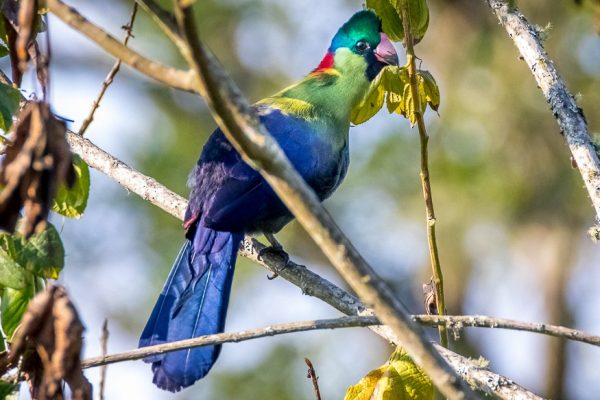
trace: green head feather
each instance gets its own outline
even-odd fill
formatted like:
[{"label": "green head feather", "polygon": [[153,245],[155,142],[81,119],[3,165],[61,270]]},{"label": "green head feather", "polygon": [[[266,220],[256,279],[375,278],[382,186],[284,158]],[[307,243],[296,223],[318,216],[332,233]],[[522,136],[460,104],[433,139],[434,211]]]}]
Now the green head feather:
[{"label": "green head feather", "polygon": [[363,10],[356,13],[338,30],[331,43],[329,51],[333,53],[340,48],[348,48],[354,50],[356,45],[360,40],[364,40],[368,42],[373,49],[380,43],[381,21],[377,15],[372,10]]},{"label": "green head feather", "polygon": [[347,127],[349,123],[351,110],[358,104],[368,89],[370,82],[379,72],[384,64],[377,60],[374,52],[381,41],[381,21],[373,11],[365,10],[356,13],[339,29],[332,41],[327,53],[319,65],[303,80],[260,102],[269,104],[287,113],[299,116],[306,119],[327,124],[334,124],[340,128],[335,130],[347,135]]}]

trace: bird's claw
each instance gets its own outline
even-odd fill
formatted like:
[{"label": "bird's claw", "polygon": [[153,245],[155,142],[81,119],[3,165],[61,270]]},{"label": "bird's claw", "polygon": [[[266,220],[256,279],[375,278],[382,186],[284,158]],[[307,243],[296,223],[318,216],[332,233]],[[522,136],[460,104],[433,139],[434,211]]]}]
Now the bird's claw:
[{"label": "bird's claw", "polygon": [[281,258],[281,264],[283,264],[282,268],[277,268],[272,275],[267,276],[267,279],[272,280],[278,277],[280,272],[284,270],[288,266],[289,260],[289,255],[285,252],[281,246],[271,246],[263,248],[259,251],[257,258],[262,261],[266,254],[270,254],[275,256]]}]

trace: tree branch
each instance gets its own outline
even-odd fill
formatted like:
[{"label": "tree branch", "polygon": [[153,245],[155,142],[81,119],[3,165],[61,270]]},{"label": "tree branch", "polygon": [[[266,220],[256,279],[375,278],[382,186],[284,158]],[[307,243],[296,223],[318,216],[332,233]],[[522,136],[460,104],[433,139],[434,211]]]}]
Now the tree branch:
[{"label": "tree branch", "polygon": [[322,400],[318,383],[318,377],[316,374],[316,372],[312,363],[309,359],[305,357],[304,359],[306,364],[308,368],[308,372],[307,376],[312,382],[314,391],[315,391],[316,400]]},{"label": "tree branch", "polygon": [[67,140],[71,146],[71,150],[81,156],[84,161],[90,166],[107,175],[122,186],[138,195],[152,204],[157,206],[182,221],[187,207],[187,201],[182,197],[166,188],[158,182],[152,178],[144,175],[137,171],[93,144],[87,139],[80,136],[72,131],[67,131]]},{"label": "tree branch", "polygon": [[[119,362],[140,359],[150,356],[190,348],[249,340],[269,336],[314,330],[332,329],[356,327],[373,327],[382,323],[374,316],[358,316],[354,315],[331,319],[314,320],[275,325],[237,332],[216,334],[161,344],[110,355],[104,355],[87,359],[82,362],[83,368],[87,368]],[[452,330],[461,330],[467,327],[502,329],[523,331],[564,338],[594,345],[600,347],[600,336],[560,326],[551,325],[477,315],[445,316],[419,315],[413,315],[412,320],[428,326],[445,326]]]},{"label": "tree branch", "polygon": [[443,325],[452,330],[461,330],[467,327],[474,327],[512,330],[529,332],[558,337],[589,344],[596,346],[600,346],[600,336],[595,335],[585,332],[561,326],[545,324],[479,315],[438,316],[436,315],[416,315],[412,317],[415,321],[428,326],[436,326]]},{"label": "tree branch", "polygon": [[163,9],[152,0],[134,0],[154,21],[168,38],[177,46],[181,53],[187,52],[188,48],[184,40],[179,36],[178,29],[176,22],[172,15]]},{"label": "tree branch", "polygon": [[247,163],[257,169],[343,277],[357,293],[362,300],[373,307],[378,317],[402,338],[402,345],[413,359],[430,377],[435,386],[449,399],[475,398],[471,391],[434,349],[419,326],[412,321],[406,309],[340,230],[321,204],[318,198],[293,167],[277,143],[259,122],[245,99],[233,82],[219,65],[214,57],[200,42],[190,6],[178,0],[174,0],[175,14],[181,34],[188,44],[190,51],[183,55],[199,78],[196,90],[205,98],[215,120],[225,135]]},{"label": "tree branch", "polygon": [[[120,69],[122,61],[118,59],[113,66],[102,84],[101,89],[97,97],[93,103],[90,112],[83,122],[78,133],[82,137],[93,120],[95,112],[99,107],[100,103],[104,96],[109,86],[112,84],[115,77]],[[132,33],[133,26],[137,13],[138,6],[135,2],[128,24],[123,27],[126,31],[126,35],[123,41],[123,45],[127,47],[129,39],[133,36]]]},{"label": "tree branch", "polygon": [[195,85],[195,74],[191,71],[184,71],[166,66],[145,57],[125,46],[112,36],[83,17],[78,11],[59,0],[46,0],[49,11],[55,15],[65,23],[88,38],[93,41],[108,53],[143,74],[159,82],[174,88],[193,92]]},{"label": "tree branch", "polygon": [[511,38],[530,69],[539,87],[542,91],[558,123],[560,129],[565,138],[582,177],[596,212],[596,219],[600,223],[600,161],[590,138],[585,118],[582,110],[578,107],[574,98],[567,88],[565,83],[560,76],[553,62],[545,51],[538,33],[517,8],[502,0],[485,0]]},{"label": "tree branch", "polygon": [[463,379],[472,387],[494,398],[505,400],[543,400],[543,398],[537,395],[507,378],[501,375],[494,373],[487,369],[487,362],[484,360],[473,360],[462,356],[436,344],[435,347],[446,359]]},{"label": "tree branch", "polygon": [[237,342],[277,335],[314,330],[343,328],[354,327],[362,327],[379,323],[375,317],[365,318],[353,316],[340,317],[342,318],[306,321],[283,324],[272,325],[262,328],[252,329],[229,333],[224,333],[209,335],[183,340],[145,347],[121,353],[90,358],[82,361],[82,368],[87,368],[119,362],[125,361],[136,360],[151,356],[175,351],[185,349],[226,343]]},{"label": "tree branch", "polygon": [[[182,221],[187,204],[185,199],[163,186],[155,180],[140,173],[96,146],[88,140],[69,131],[67,136],[73,151],[80,155],[87,164],[110,177],[126,189],[136,194]],[[354,296],[303,266],[290,261],[284,266],[282,259],[274,254],[267,253],[258,258],[260,251],[266,247],[254,238],[246,237],[240,250],[241,255],[274,273],[278,272],[279,276],[301,289],[303,294],[318,298],[346,315],[363,316],[374,316],[373,311],[368,309]],[[492,372],[475,362],[440,346],[434,346],[457,372],[472,386],[499,399],[538,399],[540,398],[506,378]],[[370,326],[369,328],[392,344],[401,345],[401,340],[388,326]]]},{"label": "tree branch", "polygon": [[[426,228],[435,295],[435,302],[438,316],[446,314],[443,277],[436,237],[436,219],[433,202],[433,197],[430,178],[428,148],[429,139],[424,120],[424,110],[421,103],[416,64],[416,55],[414,49],[414,39],[412,33],[409,2],[405,1],[399,3],[401,8],[401,17],[405,35],[404,41],[405,45],[411,96],[414,112],[416,118],[420,141],[420,153],[421,157],[420,168],[420,177],[426,213]],[[448,334],[445,326],[438,326],[440,343],[444,347],[448,348]]]}]

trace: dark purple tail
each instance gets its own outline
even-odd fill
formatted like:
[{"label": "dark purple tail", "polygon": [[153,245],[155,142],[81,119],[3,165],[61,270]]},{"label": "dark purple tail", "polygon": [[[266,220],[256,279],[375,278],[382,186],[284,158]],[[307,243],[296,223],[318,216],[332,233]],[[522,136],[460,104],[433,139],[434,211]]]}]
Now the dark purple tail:
[{"label": "dark purple tail", "polygon": [[[139,347],[142,347],[223,332],[237,252],[243,236],[239,233],[220,232],[204,227],[199,224],[193,241],[186,241],[176,260],[139,341]],[[190,385],[207,374],[215,362],[220,352],[220,346],[207,346],[177,351],[146,358],[145,362],[151,362],[154,375],[154,382],[159,388],[175,392]]]}]

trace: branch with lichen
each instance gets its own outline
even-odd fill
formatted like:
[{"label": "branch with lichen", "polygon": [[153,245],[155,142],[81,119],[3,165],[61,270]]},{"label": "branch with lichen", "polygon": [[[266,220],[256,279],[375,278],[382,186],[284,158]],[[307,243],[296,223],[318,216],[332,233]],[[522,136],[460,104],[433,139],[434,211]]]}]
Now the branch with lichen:
[{"label": "branch with lichen", "polygon": [[544,49],[539,30],[529,23],[523,14],[517,9],[513,3],[502,0],[485,0],[518,49],[522,58],[530,69],[539,87],[547,101],[571,152],[574,161],[582,177],[589,196],[596,213],[597,222],[600,223],[600,160],[588,131],[587,123],[582,110],[576,103],[574,96],[569,92],[564,81],[559,74],[552,60]]}]

